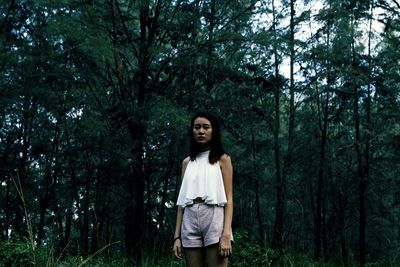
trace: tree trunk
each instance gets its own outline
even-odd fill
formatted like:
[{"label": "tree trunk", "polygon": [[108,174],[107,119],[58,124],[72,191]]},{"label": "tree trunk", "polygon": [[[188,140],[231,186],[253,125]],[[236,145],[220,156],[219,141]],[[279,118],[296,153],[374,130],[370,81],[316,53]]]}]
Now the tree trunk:
[{"label": "tree trunk", "polygon": [[[39,204],[39,217],[38,232],[38,236],[37,241],[39,246],[41,245],[44,238],[45,232],[44,232],[46,220],[46,213],[49,202],[49,198],[47,197],[43,197],[45,198],[41,198]],[[49,190],[48,186],[45,186],[44,193],[45,194],[47,195]]]},{"label": "tree trunk", "polygon": [[[273,248],[279,249],[283,249],[283,243],[282,236],[283,232],[285,199],[286,181],[288,179],[291,169],[293,154],[295,114],[294,93],[295,89],[294,78],[295,49],[294,51],[295,21],[295,10],[294,8],[295,0],[290,0],[290,35],[289,39],[290,57],[290,89],[289,111],[288,134],[287,147],[285,157],[284,159],[282,173],[280,170],[281,166],[280,161],[280,143],[279,139],[280,125],[280,86],[278,86],[279,73],[276,43],[277,41],[275,37],[275,44],[274,48],[275,60],[275,119],[274,140],[276,169],[277,193],[277,199],[276,216],[273,237],[271,244]],[[273,5],[274,23],[274,34],[276,35],[275,9]]]},{"label": "tree trunk", "polygon": [[252,150],[253,168],[253,172],[255,184],[255,190],[256,210],[257,218],[259,230],[259,235],[260,243],[261,247],[265,247],[265,234],[261,212],[259,190],[259,176],[257,167],[256,156],[255,148],[256,148],[255,144],[255,140],[254,136],[253,127],[251,127],[252,145]]},{"label": "tree trunk", "polygon": [[165,203],[167,202],[168,192],[169,183],[171,175],[172,175],[173,169],[176,164],[175,160],[176,158],[176,152],[175,148],[176,146],[176,142],[172,140],[168,147],[168,157],[167,168],[164,175],[163,180],[163,184],[161,196],[161,202],[159,206],[159,210],[157,222],[160,226],[160,228],[163,232],[164,229],[165,217],[165,212],[166,208]]},{"label": "tree trunk", "polygon": [[349,261],[348,257],[346,240],[345,235],[345,228],[346,230],[345,223],[345,214],[346,206],[344,200],[340,197],[339,196],[338,206],[336,209],[336,211],[338,219],[338,234],[340,238],[340,246],[341,250],[342,262],[344,266],[348,266],[348,261]]},{"label": "tree trunk", "polygon": [[[319,161],[317,179],[316,186],[317,184],[317,194],[315,206],[314,227],[314,257],[318,259],[322,256],[321,252],[326,250],[326,230],[324,229],[325,213],[323,209],[324,198],[323,189],[325,184],[326,170],[326,151],[328,131],[329,104],[330,100],[330,92],[333,81],[331,66],[330,62],[327,60],[326,64],[327,78],[326,76],[327,84],[327,89],[324,93],[320,92],[317,86],[317,107],[319,127],[319,132],[321,133],[320,146]],[[331,22],[328,18],[327,25],[327,48],[330,44],[330,28]],[[324,101],[320,101],[323,94],[325,97]],[[317,70],[315,66],[315,71],[317,74]],[[321,102],[323,106],[321,108]],[[322,243],[323,239],[325,243]]]},{"label": "tree trunk", "polygon": [[[143,153],[143,149],[141,146],[137,145],[133,152],[136,156],[133,164],[132,165],[132,175],[128,181],[128,189],[130,193],[129,202],[126,209],[125,222],[125,242],[127,251],[129,255],[134,255],[138,260],[140,256],[140,250],[144,235],[145,228],[144,221],[145,214],[144,213],[144,195],[145,187],[144,174],[142,169],[143,165],[143,161],[142,157]],[[142,144],[144,130],[136,127],[136,131],[138,135],[136,139],[138,144]]]},{"label": "tree trunk", "polygon": [[[33,117],[36,111],[36,103],[35,99],[29,96],[25,96],[23,106],[21,124],[22,124],[21,133],[21,141],[22,147],[21,152],[22,156],[19,163],[19,167],[18,172],[16,177],[19,181],[21,192],[24,192],[25,184],[28,176],[29,162],[30,133],[32,128]],[[23,221],[24,213],[23,208],[24,204],[20,196],[17,196],[17,201],[18,205],[16,206],[14,227],[16,232],[22,234],[24,231],[24,219]]]},{"label": "tree trunk", "polygon": [[[161,2],[156,0],[154,12],[150,12],[150,0],[141,0],[139,12],[139,25],[140,33],[138,43],[138,47],[137,60],[138,68],[135,79],[137,87],[127,86],[125,80],[123,73],[123,69],[118,48],[120,44],[119,28],[122,27],[117,22],[118,1],[113,0],[111,5],[112,11],[114,57],[115,65],[115,72],[119,87],[119,95],[121,102],[122,111],[126,112],[127,118],[128,130],[133,143],[131,149],[133,161],[131,165],[131,175],[127,179],[127,188],[130,193],[129,200],[125,209],[125,245],[127,254],[133,256],[139,260],[140,258],[140,247],[142,243],[145,231],[145,225],[144,221],[145,215],[144,203],[145,181],[143,158],[144,153],[143,149],[145,134],[145,124],[140,114],[127,111],[124,108],[133,105],[140,110],[144,110],[146,95],[147,84],[149,80],[149,71],[150,57],[149,53],[150,45],[153,44],[157,31],[158,16]],[[132,105],[130,96],[136,96],[135,102]],[[125,25],[124,18],[120,17],[120,24]]]},{"label": "tree trunk", "polygon": [[326,144],[327,143],[328,119],[329,94],[330,92],[326,92],[325,97],[324,105],[322,113],[323,115],[323,119],[320,126],[321,134],[321,139],[319,159],[319,163],[317,183],[316,213],[315,216],[315,250],[314,254],[317,259],[321,257],[321,243],[323,228],[322,206],[323,202],[323,192],[325,172]]},{"label": "tree trunk", "polygon": [[280,134],[280,87],[278,82],[279,78],[279,63],[277,47],[277,41],[276,18],[275,3],[276,2],[272,1],[273,23],[273,29],[275,37],[274,44],[274,60],[275,72],[274,91],[275,109],[274,128],[273,132],[274,140],[275,168],[276,187],[277,199],[275,217],[275,221],[271,245],[273,249],[283,249],[283,242],[282,238],[283,230],[284,202],[284,186],[285,186],[281,172],[280,147],[279,132]]},{"label": "tree trunk", "polygon": [[[39,209],[39,217],[38,234],[37,241],[38,245],[41,245],[45,236],[46,215],[50,202],[53,197],[54,187],[56,184],[58,173],[59,164],[57,156],[59,139],[61,132],[60,119],[58,119],[56,123],[51,152],[47,156],[46,168],[44,178],[44,187],[43,185],[44,190],[41,190],[40,194]],[[54,164],[54,168],[52,171],[53,160],[55,160]]]},{"label": "tree trunk", "polygon": [[194,108],[194,99],[193,99],[196,91],[197,67],[198,56],[197,53],[198,48],[197,45],[197,40],[198,28],[200,13],[200,0],[195,0],[194,5],[193,27],[192,28],[191,46],[190,59],[192,63],[193,64],[189,64],[188,81],[188,92],[189,90],[188,99],[188,110],[193,110]]},{"label": "tree trunk", "polygon": [[211,0],[210,3],[210,10],[209,23],[208,34],[209,36],[207,42],[207,72],[206,83],[207,93],[210,97],[212,91],[214,80],[214,70],[213,72],[214,64],[213,54],[214,46],[214,38],[215,16],[215,1],[217,0]]},{"label": "tree trunk", "polygon": [[3,199],[1,207],[4,212],[4,218],[0,220],[1,221],[0,226],[0,239],[4,240],[8,239],[8,229],[11,222],[11,215],[12,209],[10,188],[11,190],[11,183],[12,183],[10,175],[6,175],[6,166],[8,166],[9,160],[7,158],[11,153],[12,149],[11,148],[13,137],[9,134],[6,139],[6,145],[1,159],[0,160],[0,175],[5,178],[6,187],[4,197],[4,201]]},{"label": "tree trunk", "polygon": [[[361,125],[360,121],[359,108],[359,95],[358,84],[353,84],[353,94],[354,98],[353,107],[355,138],[354,146],[356,155],[357,163],[357,174],[358,186],[359,208],[359,262],[360,266],[365,266],[366,260],[366,245],[365,240],[366,218],[365,201],[366,183],[364,173],[364,169],[361,149],[362,143],[360,131]],[[355,51],[354,36],[354,17],[351,18],[352,40],[351,46],[352,50],[352,63],[355,67],[357,62],[354,62],[356,57]]]},{"label": "tree trunk", "polygon": [[102,188],[103,186],[101,181],[97,180],[96,183],[96,191],[95,196],[94,208],[91,212],[91,226],[92,224],[91,233],[91,237],[90,252],[91,254],[95,253],[98,249],[99,241],[99,236],[101,232],[100,230],[100,226],[102,222],[103,215],[102,206],[104,209],[104,205],[102,201],[102,200],[106,192],[103,192]]},{"label": "tree trunk", "polygon": [[[371,124],[371,86],[372,78],[371,45],[372,28],[372,24],[374,5],[374,0],[369,4],[371,5],[370,10],[371,15],[369,21],[368,44],[368,83],[367,88],[366,111],[365,141],[365,149],[364,162],[363,164],[360,158],[358,158],[362,156],[360,151],[357,152],[358,163],[359,187],[360,211],[359,226],[360,224],[359,233],[360,259],[360,266],[365,266],[366,262],[366,229],[367,219],[365,203],[366,201],[367,181],[369,176],[370,162],[370,146]],[[359,136],[360,134],[359,124],[358,117],[358,112],[356,118],[356,150],[360,149],[359,145],[361,144],[360,135],[357,139],[357,130]],[[355,109],[358,109],[357,105],[358,101],[358,96],[356,93],[355,102]]]},{"label": "tree trunk", "polygon": [[[84,186],[84,193],[83,198],[80,202],[79,204],[81,208],[80,211],[79,218],[80,216],[79,222],[80,220],[80,239],[81,251],[82,255],[87,255],[89,251],[89,226],[90,222],[89,220],[90,216],[89,209],[90,199],[89,199],[91,187],[91,182],[90,178],[93,174],[91,166],[87,163],[86,170],[86,176]],[[78,194],[78,198],[80,197]]]},{"label": "tree trunk", "polygon": [[[61,253],[65,250],[69,243],[71,234],[72,218],[72,212],[70,208],[69,207],[66,211],[65,215],[63,217],[60,213],[59,216],[60,217],[59,228],[60,232],[58,246],[58,251]],[[62,220],[65,220],[65,225],[63,228],[63,224]]]}]

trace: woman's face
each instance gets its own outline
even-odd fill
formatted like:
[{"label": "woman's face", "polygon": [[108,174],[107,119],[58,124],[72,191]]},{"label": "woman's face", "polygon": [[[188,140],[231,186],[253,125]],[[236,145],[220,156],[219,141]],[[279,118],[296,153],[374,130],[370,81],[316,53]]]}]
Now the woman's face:
[{"label": "woman's face", "polygon": [[203,145],[207,144],[211,141],[212,137],[212,127],[211,122],[207,119],[202,117],[198,117],[194,120],[193,129],[193,135],[194,139],[198,144]]}]

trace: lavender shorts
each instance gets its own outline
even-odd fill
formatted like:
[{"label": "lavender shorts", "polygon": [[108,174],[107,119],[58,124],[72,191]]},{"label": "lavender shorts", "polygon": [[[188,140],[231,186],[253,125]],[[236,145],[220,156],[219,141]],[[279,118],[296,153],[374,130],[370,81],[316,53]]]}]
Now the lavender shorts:
[{"label": "lavender shorts", "polygon": [[204,247],[218,243],[222,234],[223,230],[224,216],[224,207],[219,206],[215,205],[208,205],[203,203],[199,203],[184,207],[183,220],[181,230],[181,239],[183,247],[190,248],[200,247]]}]

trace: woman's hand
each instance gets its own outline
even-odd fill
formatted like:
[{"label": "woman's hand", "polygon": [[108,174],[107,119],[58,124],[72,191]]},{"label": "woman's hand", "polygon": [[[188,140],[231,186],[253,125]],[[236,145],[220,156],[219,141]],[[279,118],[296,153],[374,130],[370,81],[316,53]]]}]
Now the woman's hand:
[{"label": "woman's hand", "polygon": [[177,259],[182,259],[182,247],[180,238],[176,239],[175,240],[173,246],[173,250],[175,257],[179,258]]},{"label": "woman's hand", "polygon": [[232,253],[231,236],[229,235],[223,235],[220,240],[219,249],[219,255],[223,257],[229,257]]}]

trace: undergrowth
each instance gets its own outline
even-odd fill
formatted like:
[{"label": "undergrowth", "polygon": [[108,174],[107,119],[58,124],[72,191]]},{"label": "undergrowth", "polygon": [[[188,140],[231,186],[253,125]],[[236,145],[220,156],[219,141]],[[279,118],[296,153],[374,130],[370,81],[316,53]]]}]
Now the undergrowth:
[{"label": "undergrowth", "polygon": [[[51,247],[39,247],[34,250],[36,254],[32,254],[31,242],[23,239],[0,241],[0,267],[71,267],[76,267],[80,266],[91,267],[133,267],[137,266],[146,267],[184,267],[186,262],[174,258],[170,248],[154,247],[150,249],[143,250],[139,262],[135,263],[132,259],[128,259],[121,254],[120,256],[116,255],[112,258],[108,258],[103,255],[101,251],[92,255],[84,257],[80,256],[56,255]],[[279,253],[269,248],[262,248],[254,242],[248,239],[245,234],[236,234],[233,246],[234,252],[230,259],[229,267],[267,267],[271,266],[288,267],[338,267],[344,265],[331,262],[316,261],[309,255],[302,253],[297,253],[289,250],[285,250]],[[387,266],[391,267],[400,266],[398,263],[381,262],[369,263],[365,267],[380,267]],[[354,267],[358,265],[349,263],[348,267]]]},{"label": "undergrowth", "polygon": [[[156,245],[152,247],[143,248],[140,259],[133,260],[124,256],[123,252],[117,253],[113,253],[111,257],[106,257],[104,251],[118,242],[108,244],[92,254],[84,256],[65,255],[64,251],[56,252],[52,246],[37,246],[35,242],[30,218],[23,192],[19,179],[18,178],[13,181],[21,200],[28,234],[26,238],[22,238],[14,237],[13,239],[0,241],[0,267],[112,267],[184,267],[186,261],[175,259],[170,248],[160,245]],[[233,253],[229,260],[229,267],[267,267],[271,266],[286,267],[338,267],[344,265],[326,261],[316,261],[310,255],[289,250],[277,251],[267,248],[261,247],[245,233],[236,232],[235,235],[235,240],[233,244]],[[368,263],[365,267],[393,267],[400,266],[400,257],[395,256],[392,261],[383,261],[372,263]],[[358,265],[354,263],[345,267],[354,267]],[[115,251],[115,247],[111,250]]]}]

